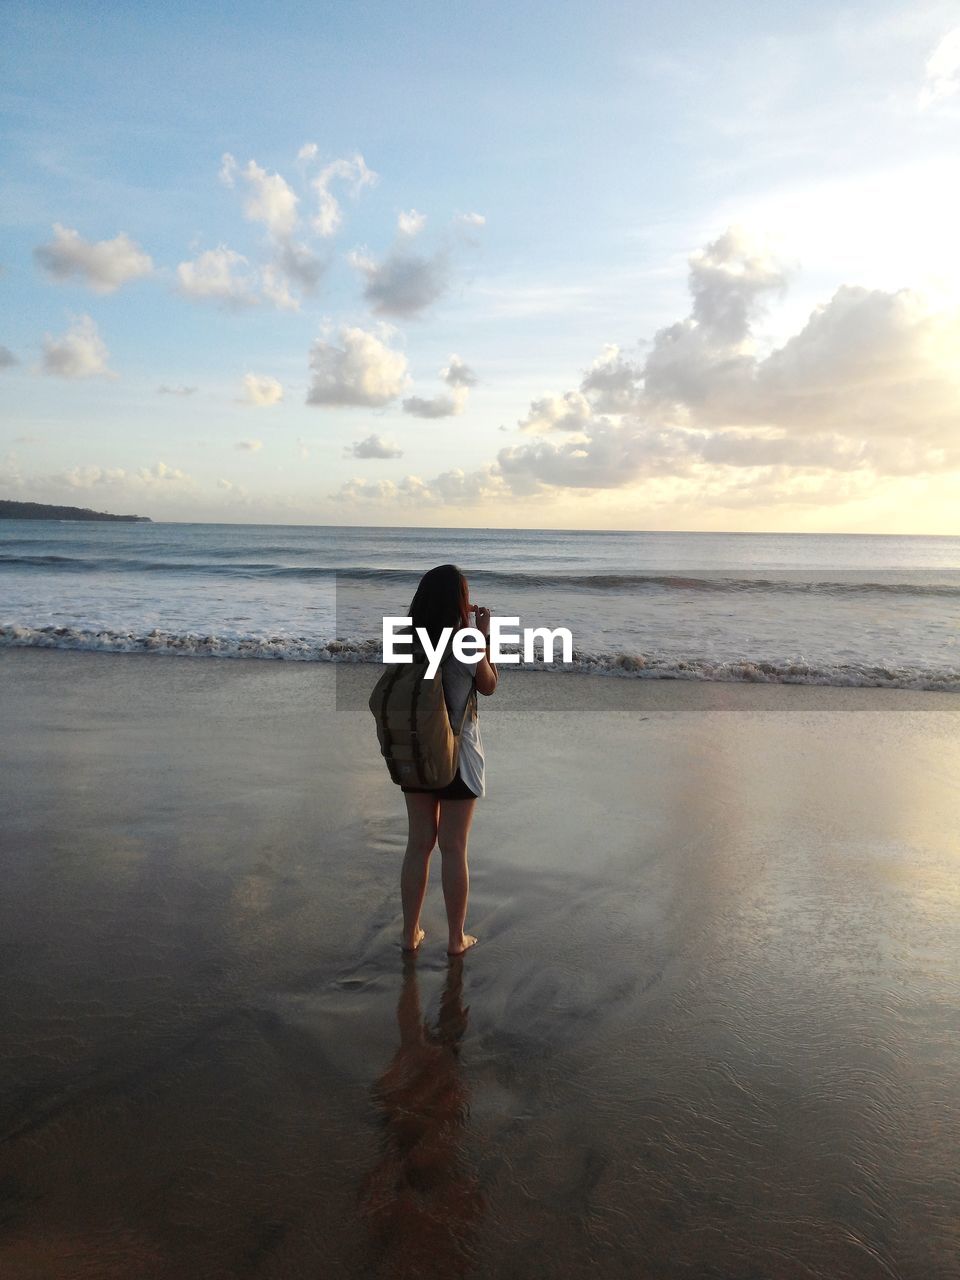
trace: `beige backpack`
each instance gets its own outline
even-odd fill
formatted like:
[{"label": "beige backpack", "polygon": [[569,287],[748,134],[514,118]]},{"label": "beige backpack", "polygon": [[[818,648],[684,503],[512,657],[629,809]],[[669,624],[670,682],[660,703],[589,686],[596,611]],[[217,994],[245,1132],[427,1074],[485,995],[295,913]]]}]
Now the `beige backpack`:
[{"label": "beige backpack", "polygon": [[442,665],[432,680],[425,677],[428,664],[426,657],[420,662],[415,652],[413,663],[390,665],[375,685],[369,700],[369,706],[376,720],[379,743],[393,782],[400,785],[432,790],[442,788],[452,781],[457,772],[461,732],[468,716],[476,707],[476,688],[470,692],[459,726],[455,729],[451,723],[443,688]]}]

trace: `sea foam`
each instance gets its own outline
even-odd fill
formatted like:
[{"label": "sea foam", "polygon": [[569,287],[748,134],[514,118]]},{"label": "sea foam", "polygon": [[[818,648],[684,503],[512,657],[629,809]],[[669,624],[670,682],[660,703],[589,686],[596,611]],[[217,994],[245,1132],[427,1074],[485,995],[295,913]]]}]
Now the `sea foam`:
[{"label": "sea foam", "polygon": [[[521,663],[504,670],[527,672],[556,671],[572,674],[641,679],[891,688],[960,692],[960,669],[902,668],[860,664],[814,664],[793,660],[767,660],[748,659],[720,661],[706,657],[620,652],[591,652],[574,648],[572,663]],[[237,636],[166,631],[156,628],[143,632],[104,629],[96,630],[53,625],[34,627],[11,624],[0,626],[0,647],[30,647],[122,653],[146,652],[162,655],[291,661],[378,664],[383,661],[380,639],[358,637],[315,639],[298,636],[272,635]]]}]

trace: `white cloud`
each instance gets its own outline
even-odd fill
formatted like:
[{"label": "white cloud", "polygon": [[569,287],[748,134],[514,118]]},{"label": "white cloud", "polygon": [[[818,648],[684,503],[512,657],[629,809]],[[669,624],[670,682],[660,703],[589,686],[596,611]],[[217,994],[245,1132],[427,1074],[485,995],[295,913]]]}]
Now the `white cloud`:
[{"label": "white cloud", "polygon": [[461,414],[465,406],[467,395],[467,387],[454,387],[452,394],[443,394],[428,398],[415,396],[403,399],[403,411],[413,416],[429,419],[437,419]]},{"label": "white cloud", "polygon": [[452,388],[451,392],[427,398],[417,396],[409,397],[403,401],[403,412],[422,418],[434,419],[458,415],[462,413],[466,405],[470,388],[476,384],[477,378],[473,372],[461,359],[458,355],[454,354],[449,357],[448,365],[441,371],[440,377]]},{"label": "white cloud", "polygon": [[921,109],[926,109],[956,95],[960,89],[960,26],[949,31],[940,41],[928,59],[925,69],[925,80],[918,97],[918,104]]},{"label": "white cloud", "polygon": [[50,478],[55,482],[74,489],[112,488],[142,491],[193,490],[196,482],[183,470],[169,466],[161,460],[154,464],[131,471],[121,468],[104,468],[93,465],[77,466]]},{"label": "white cloud", "polygon": [[68,487],[78,489],[88,489],[96,487],[115,485],[123,482],[128,474],[124,468],[103,468],[92,465],[85,466],[76,466],[62,473],[60,478]]},{"label": "white cloud", "polygon": [[350,446],[345,447],[343,455],[360,459],[389,459],[401,457],[403,451],[393,442],[385,441],[378,435],[374,433],[362,440],[355,442]]},{"label": "white cloud", "polygon": [[486,499],[499,497],[503,491],[503,486],[496,472],[491,468],[482,468],[469,472],[456,468],[437,475],[427,482],[425,492],[421,495],[437,505],[471,505]]},{"label": "white cloud", "polygon": [[[760,487],[775,475],[778,482],[801,471],[817,473],[821,485],[829,483],[827,473],[854,472],[870,466],[892,475],[891,461],[864,444],[826,433],[805,440],[770,431],[692,431],[680,428],[649,426],[632,418],[618,425],[599,420],[584,439],[557,444],[543,439],[534,445],[502,449],[497,456],[497,472],[516,495],[537,493],[544,488],[602,490],[622,488],[653,479],[681,478],[701,486],[711,483],[723,490],[745,482],[718,479],[718,474],[726,469],[749,473],[749,483]],[[928,454],[927,463],[936,467],[939,458]],[[914,454],[907,469],[920,461]]]},{"label": "white cloud", "polygon": [[651,474],[685,474],[689,469],[689,453],[683,434],[675,430],[660,430],[633,423],[618,426],[606,419],[599,419],[591,426],[586,438],[556,444],[545,439],[530,445],[502,448],[497,455],[497,469],[512,491],[518,494],[535,493],[542,485],[563,488],[601,489],[623,487]]},{"label": "white cloud", "polygon": [[297,154],[297,159],[302,162],[309,162],[316,158],[318,151],[318,147],[316,143],[307,143],[300,148]]},{"label": "white cloud", "polygon": [[197,501],[203,494],[194,478],[184,470],[160,460],[140,467],[102,466],[92,463],[70,466],[58,471],[19,477],[15,467],[6,469],[0,460],[0,482],[34,500],[52,503],[66,503],[114,512],[148,514],[156,518],[196,519]]},{"label": "white cloud", "polygon": [[380,341],[374,334],[359,328],[344,327],[340,332],[340,347],[318,338],[311,347],[309,361],[313,376],[307,395],[307,403],[321,405],[359,405],[373,407],[385,405],[402,394],[409,384],[406,358]]},{"label": "white cloud", "polygon": [[[809,497],[820,488],[827,502],[855,492],[859,479],[840,484],[836,476],[928,474],[960,467],[960,373],[953,355],[960,345],[960,311],[932,311],[922,296],[908,289],[891,292],[842,285],[793,336],[765,357],[757,356],[753,328],[767,294],[784,286],[779,264],[730,232],[690,259],[691,315],[658,331],[641,370],[611,346],[584,377],[581,392],[535,401],[521,429],[548,432],[575,430],[579,438],[559,444],[549,441],[499,451],[497,471],[516,494],[552,489],[612,489],[666,475],[742,495],[744,480],[717,479],[733,471],[750,472],[759,503],[777,492]],[[595,414],[600,405],[621,421]]]},{"label": "white cloud", "polygon": [[467,474],[452,472],[428,481],[409,476],[388,488],[343,487],[341,498],[366,502],[464,505],[484,496],[527,498],[636,488],[646,502],[685,509],[841,503],[869,497],[884,480],[960,472],[960,309],[939,309],[917,291],[840,286],[787,340],[765,354],[755,331],[768,297],[784,288],[786,274],[778,260],[738,231],[730,231],[690,257],[691,314],[657,332],[642,365],[610,345],[585,373],[579,390],[535,400],[520,427],[546,438],[500,450],[492,466]]},{"label": "white cloud", "polygon": [[107,365],[109,353],[92,318],[86,314],[75,319],[67,333],[58,338],[47,333],[43,341],[43,352],[42,367],[44,373],[66,378],[85,378],[99,376],[112,379],[117,376]]},{"label": "white cloud", "polygon": [[584,375],[580,389],[595,412],[616,414],[626,412],[638,404],[639,386],[643,373],[642,367],[624,358],[619,346],[613,344],[607,346],[602,354]]},{"label": "white cloud", "polygon": [[14,367],[20,363],[16,355],[4,346],[0,345],[0,369]]},{"label": "white cloud", "polygon": [[388,480],[367,481],[356,478],[350,480],[331,496],[340,502],[385,505],[400,503],[414,507],[469,506],[503,496],[507,490],[493,468],[482,468],[472,472],[454,469],[442,473],[426,481],[416,475],[408,475],[398,482]]},{"label": "white cloud", "polygon": [[250,440],[242,440],[235,443],[234,449],[238,451],[251,452],[258,452],[262,447],[262,441],[254,439]]},{"label": "white cloud", "polygon": [[238,273],[236,269],[247,264],[247,259],[237,252],[222,245],[217,248],[203,252],[195,260],[180,263],[177,268],[178,287],[181,293],[193,299],[214,301],[230,307],[243,307],[255,305],[259,302],[255,277],[249,274]]},{"label": "white cloud", "polygon": [[[940,308],[911,288],[887,291],[843,285],[779,346],[766,350],[756,331],[768,300],[785,289],[787,273],[776,256],[734,228],[690,257],[690,314],[656,333],[643,361],[609,345],[582,377],[579,390],[535,400],[520,427],[544,438],[499,451],[491,466],[373,484],[354,479],[337,494],[345,502],[463,507],[488,499],[549,499],[564,493],[601,493],[632,488],[649,507],[738,509],[847,503],[870,498],[883,483],[960,472],[960,308]],[[403,409],[437,415],[452,406],[413,396]],[[452,358],[443,378],[455,391],[469,385]]]},{"label": "white cloud", "polygon": [[226,186],[232,189],[235,185],[236,176],[238,168],[237,163],[232,154],[228,153],[224,153],[221,163],[221,167],[218,175],[221,182]]},{"label": "white cloud", "polygon": [[289,239],[278,244],[274,270],[290,278],[304,293],[311,294],[315,293],[321,278],[329,263],[329,259],[321,258],[306,245]]},{"label": "white cloud", "polygon": [[[837,474],[912,475],[942,471],[947,457],[945,450],[858,441],[825,432],[802,440],[785,433],[734,431],[696,432],[670,427],[649,427],[630,418],[618,426],[608,422],[595,426],[585,439],[557,444],[544,439],[533,445],[502,449],[497,456],[496,471],[515,495],[528,495],[551,489],[609,490],[632,486],[647,480],[685,479],[701,492],[708,483],[722,490],[745,484],[753,485],[758,506],[763,486],[775,480],[780,487],[787,477],[806,484],[809,492],[829,493]],[[748,476],[748,480],[720,480],[734,471]],[[960,466],[960,453],[954,451],[953,466]]]},{"label": "white cloud", "polygon": [[283,398],[283,387],[277,379],[268,375],[258,375],[249,372],[243,379],[244,401],[258,407],[268,407],[279,403]]},{"label": "white cloud", "polygon": [[230,186],[234,186],[237,174],[247,184],[248,195],[244,208],[245,216],[250,220],[262,223],[274,237],[285,237],[292,233],[298,222],[297,207],[300,199],[282,176],[277,173],[269,174],[251,159],[243,169],[239,169],[233,156],[228,153],[223,156],[220,178]]},{"label": "white cloud", "polygon": [[160,487],[192,487],[196,484],[191,476],[180,468],[171,467],[161,460],[151,466],[138,468],[136,472],[130,474],[130,479],[135,487],[151,488]]},{"label": "white cloud", "polygon": [[568,431],[582,433],[591,425],[594,419],[592,406],[580,391],[570,391],[561,396],[547,396],[532,402],[526,417],[518,423],[519,430],[527,432]]},{"label": "white cloud", "polygon": [[418,255],[402,245],[393,249],[381,263],[357,250],[348,256],[348,261],[366,277],[364,296],[375,314],[388,316],[411,317],[418,315],[443,295],[449,284],[449,263],[447,253],[442,249],[431,256]]},{"label": "white cloud", "polygon": [[300,301],[290,292],[290,282],[285,274],[272,264],[268,264],[263,269],[261,274],[262,284],[262,295],[264,299],[270,302],[280,310],[298,311],[300,307]]},{"label": "white cloud", "polygon": [[[247,282],[247,294],[251,298],[259,287],[260,298],[283,310],[299,310],[300,301],[293,292],[294,288],[308,295],[315,294],[329,259],[322,258],[307,244],[293,237],[300,223],[298,211],[299,197],[279,173],[269,174],[252,159],[241,169],[232,155],[226,153],[223,158],[219,177],[228,187],[234,187],[239,179],[246,184],[248,194],[244,207],[245,217],[266,227],[274,255],[259,271],[259,286],[253,278]],[[298,159],[309,159],[308,148],[302,148]]]},{"label": "white cloud", "polygon": [[442,379],[452,386],[472,387],[478,382],[475,374],[461,359],[458,355],[452,354],[449,358],[448,366],[441,372]]},{"label": "white cloud", "polygon": [[784,291],[787,272],[765,246],[752,240],[741,228],[729,228],[723,235],[689,258],[689,286],[693,303],[691,315],[657,332],[643,368],[644,403],[664,411],[668,405],[683,405],[690,412],[711,398],[736,400],[754,365],[751,327],[763,313],[768,295]]},{"label": "white cloud", "polygon": [[54,280],[63,281],[75,276],[80,277],[96,292],[102,294],[112,293],[127,281],[150,275],[154,270],[151,258],[123,232],[110,241],[90,242],[82,239],[77,230],[54,223],[54,241],[34,249],[35,260]]},{"label": "white cloud", "polygon": [[828,302],[815,308],[803,328],[762,360],[749,352],[749,345],[720,342],[691,318],[659,332],[646,362],[643,411],[686,426],[730,429],[753,425],[779,429],[793,435],[818,436],[825,432],[872,444],[863,456],[878,464],[893,457],[887,444],[880,450],[876,442],[894,437],[904,445],[911,440],[925,447],[911,456],[926,457],[927,446],[946,449],[949,458],[960,448],[956,433],[960,418],[960,374],[953,355],[960,343],[960,313],[956,310],[931,310],[923,296],[909,289],[890,292],[842,285]]},{"label": "white cloud", "polygon": [[464,225],[478,228],[484,226],[486,222],[486,218],[482,214],[475,212],[469,212],[467,213],[461,213],[457,215],[457,221]]},{"label": "white cloud", "polygon": [[890,437],[930,441],[954,450],[960,446],[960,373],[954,356],[960,344],[960,311],[930,311],[923,297],[910,289],[889,292],[842,285],[827,303],[815,309],[803,329],[756,366],[739,416],[804,432],[828,429],[857,438]]},{"label": "white cloud", "polygon": [[401,493],[400,487],[390,480],[366,481],[355,478],[344,483],[338,491],[330,496],[340,501],[349,502],[374,502],[395,501]]},{"label": "white cloud", "polygon": [[762,311],[767,295],[784,290],[786,283],[785,268],[766,247],[756,242],[741,228],[732,227],[716,240],[689,257],[689,284],[693,299],[693,320],[715,340],[730,344],[740,343],[747,337],[751,324]]},{"label": "white cloud", "polygon": [[401,234],[412,237],[418,234],[424,228],[427,216],[413,209],[408,212],[401,211],[398,217],[398,229]]},{"label": "white cloud", "polygon": [[[335,178],[347,183],[351,195],[355,197],[364,187],[374,185],[379,176],[368,168],[362,156],[358,153],[352,159],[337,159],[327,165],[313,181],[312,185],[317,195],[318,211],[313,220],[313,227],[321,236],[330,237],[337,231],[342,221],[342,212],[339,203],[329,189]],[[307,151],[306,147],[301,149],[301,157]]]},{"label": "white cloud", "polygon": [[277,245],[275,260],[264,266],[261,273],[263,297],[280,309],[297,311],[300,307],[300,300],[291,291],[292,285],[308,296],[315,294],[320,280],[329,263],[315,254],[305,245],[291,241]]},{"label": "white cloud", "polygon": [[157,388],[157,394],[162,395],[171,395],[179,397],[186,397],[195,394],[199,388],[195,386],[178,385],[174,386],[163,384]]},{"label": "white cloud", "polygon": [[754,358],[744,351],[714,343],[706,330],[688,318],[657,331],[643,370],[643,405],[652,405],[660,415],[672,419],[678,411],[684,420],[690,411],[710,400],[736,400],[749,380]]}]

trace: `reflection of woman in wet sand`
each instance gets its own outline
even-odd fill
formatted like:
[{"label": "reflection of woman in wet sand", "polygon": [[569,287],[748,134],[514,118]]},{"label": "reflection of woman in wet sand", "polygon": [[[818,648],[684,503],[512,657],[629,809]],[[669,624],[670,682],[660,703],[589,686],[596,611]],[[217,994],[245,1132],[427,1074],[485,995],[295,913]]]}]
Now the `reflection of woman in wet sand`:
[{"label": "reflection of woman in wet sand", "polygon": [[[404,918],[403,949],[415,952],[424,938],[419,920],[428,880],[430,855],[438,842],[442,860],[442,885],[448,922],[448,955],[459,955],[477,942],[477,937],[464,933],[469,885],[467,845],[476,799],[484,794],[484,757],[474,705],[473,714],[468,712],[460,736],[458,771],[450,784],[437,791],[403,787],[408,814],[408,841],[401,874],[401,894]],[[489,662],[490,609],[470,604],[467,580],[454,564],[434,567],[422,577],[409,610],[413,628],[424,628],[435,647],[445,626],[457,631],[470,625],[469,614],[474,612],[477,628],[487,640],[487,651],[474,666],[463,662],[449,651],[441,669],[445,696],[452,724],[459,725],[474,689],[485,696],[494,693],[498,679],[497,668]]]},{"label": "reflection of woman in wet sand", "polygon": [[475,1176],[462,1166],[462,1130],[468,1114],[468,1094],[459,1066],[459,1043],[467,1027],[467,1012],[462,1005],[462,959],[451,960],[435,1030],[422,1017],[414,958],[404,960],[404,975],[398,1007],[400,1047],[373,1089],[386,1134],[383,1158],[364,1181],[360,1208],[384,1251],[383,1274],[393,1277],[464,1275],[472,1263],[472,1236],[483,1214],[484,1201]]}]

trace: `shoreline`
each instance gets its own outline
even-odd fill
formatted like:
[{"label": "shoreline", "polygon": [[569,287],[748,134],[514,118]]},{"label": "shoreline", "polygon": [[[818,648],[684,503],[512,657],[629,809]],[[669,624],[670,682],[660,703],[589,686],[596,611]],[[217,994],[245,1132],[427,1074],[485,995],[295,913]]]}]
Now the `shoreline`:
[{"label": "shoreline", "polygon": [[[571,664],[501,666],[502,675],[595,677],[605,680],[648,683],[687,683],[786,687],[888,689],[953,695],[960,692],[960,674],[916,669],[897,674],[884,667],[817,667],[795,660],[776,662],[741,659],[726,661],[687,658],[672,660],[623,653],[618,655],[579,655]],[[62,653],[84,653],[119,656],[178,657],[305,665],[356,666],[363,668],[383,666],[377,641],[347,641],[311,642],[285,637],[259,641],[235,640],[212,636],[163,634],[133,637],[126,633],[105,641],[106,632],[78,632],[65,643],[52,635],[70,630],[51,626],[35,629],[0,624],[0,653],[28,650]]]}]

